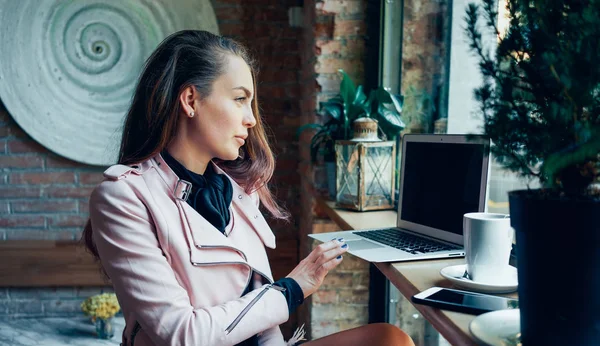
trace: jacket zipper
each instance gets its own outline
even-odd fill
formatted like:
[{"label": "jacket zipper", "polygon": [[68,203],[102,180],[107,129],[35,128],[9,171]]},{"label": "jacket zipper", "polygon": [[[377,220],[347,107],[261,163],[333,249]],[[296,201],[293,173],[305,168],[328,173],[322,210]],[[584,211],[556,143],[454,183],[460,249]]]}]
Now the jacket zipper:
[{"label": "jacket zipper", "polygon": [[[228,336],[239,323],[243,317],[247,314],[250,309],[267,291],[270,288],[283,292],[285,291],[285,288],[273,285],[273,281],[269,278],[263,273],[255,269],[247,263],[243,262],[214,262],[209,264],[205,264],[194,262],[192,262],[193,265],[198,266],[214,265],[229,264],[240,264],[247,265],[252,271],[256,272],[260,275],[268,280],[269,284],[254,298],[250,302],[240,313],[233,321],[225,330],[225,334]],[[226,248],[231,249],[240,253],[246,262],[247,260],[245,254],[241,251],[232,247],[226,246],[201,246],[207,248]],[[252,274],[250,274],[246,283],[246,287],[248,286],[252,278]]]},{"label": "jacket zipper", "polygon": [[229,335],[239,323],[241,320],[263,295],[271,288],[277,290],[281,292],[285,291],[285,289],[279,286],[275,286],[272,284],[268,284],[257,296],[253,298],[250,302],[240,313],[233,321],[225,330],[225,335]]},{"label": "jacket zipper", "polygon": [[247,258],[243,251],[233,247],[224,245],[204,245],[200,246],[196,245],[199,249],[204,248],[213,248],[211,249],[223,248],[230,249],[241,254],[245,261],[247,261]]},{"label": "jacket zipper", "polygon": [[228,262],[213,262],[208,264],[193,262],[191,263],[195,266],[221,265],[224,264],[240,264],[248,266],[251,270],[250,274],[248,277],[245,288],[246,287],[247,287],[250,282],[252,278],[252,272],[253,268],[247,263],[247,257],[242,251],[232,247],[226,246],[212,246],[208,245],[210,246],[203,246],[201,247],[208,248],[224,248],[231,249],[241,254],[242,256],[246,262],[234,262],[236,261]]},{"label": "jacket zipper", "polygon": [[[244,262],[214,262],[206,264],[204,263],[199,263],[193,262],[191,263],[195,266],[210,266],[214,265],[233,264],[238,264],[245,265],[251,268],[252,271],[252,269],[253,268],[246,263]],[[247,287],[250,282],[252,278],[252,274],[251,273],[248,277],[245,288],[246,287]]]}]

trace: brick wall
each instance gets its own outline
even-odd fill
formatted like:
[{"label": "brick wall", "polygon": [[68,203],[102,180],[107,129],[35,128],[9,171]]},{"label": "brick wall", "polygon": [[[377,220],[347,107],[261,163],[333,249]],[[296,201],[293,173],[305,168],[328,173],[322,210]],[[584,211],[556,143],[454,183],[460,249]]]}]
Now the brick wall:
[{"label": "brick wall", "polygon": [[101,168],[82,165],[60,157],[52,153],[31,139],[16,123],[8,113],[4,106],[0,104],[0,234],[1,240],[26,239],[77,239],[88,214],[88,197],[93,187],[101,178]]},{"label": "brick wall", "polygon": [[452,2],[445,0],[432,1],[424,0],[405,0],[403,4],[403,25],[401,81],[401,90],[405,97],[403,111],[403,118],[407,124],[407,129],[414,127],[423,132],[429,133],[433,132],[433,122],[442,117],[447,117],[447,112],[449,51],[448,46],[450,35],[451,18],[449,8]]},{"label": "brick wall", "polygon": [[108,287],[62,287],[60,288],[4,288],[0,290],[0,319],[30,318],[39,317],[61,317],[81,314],[81,310],[80,305],[83,300],[92,295],[114,291]]},{"label": "brick wall", "polygon": [[[88,216],[88,197],[93,187],[101,178],[102,168],[82,165],[53,154],[34,141],[19,127],[8,113],[4,106],[0,104],[0,240],[72,240],[79,239],[82,228]],[[0,288],[0,319],[25,317],[64,316],[80,311],[79,305],[84,297],[104,291],[108,288],[97,287],[93,288],[70,287],[64,288]]]},{"label": "brick wall", "polygon": [[[303,86],[301,108],[303,119],[302,123],[318,122],[322,120],[315,113],[318,103],[326,100],[338,93],[341,79],[337,69],[344,69],[353,79],[358,84],[363,84],[364,78],[365,43],[364,37],[366,32],[365,13],[367,0],[347,0],[315,1],[304,1],[304,29],[303,42],[301,83]],[[310,164],[308,147],[311,137],[307,131],[300,139],[301,145],[301,159],[300,168],[301,176],[309,178],[310,185],[321,191],[326,191],[324,166]]]},{"label": "brick wall", "polygon": [[[336,71],[341,68],[351,75],[356,83],[362,84],[364,80],[365,38],[366,29],[365,14],[367,0],[332,0],[318,1],[304,1],[304,24],[301,79],[302,88],[301,93],[302,100],[301,105],[303,123],[323,121],[314,113],[319,102],[325,100],[339,92],[340,75]],[[369,268],[367,263],[350,255],[346,255],[342,264],[327,276],[323,285],[303,306],[300,312],[300,320],[308,322],[307,327],[309,338],[315,338],[368,323],[368,292]],[[305,132],[300,139],[300,163],[298,168],[302,179],[301,183],[300,258],[304,257],[316,246],[306,235],[310,233],[331,232],[339,228],[316,209],[312,192],[313,188],[325,194],[326,190],[324,169],[321,164],[312,165],[309,158],[310,134]]]},{"label": "brick wall", "polygon": [[[326,277],[320,289],[313,295],[311,308],[311,338],[319,338],[340,331],[363,325],[368,324],[369,294],[369,263],[363,260],[348,254],[344,256],[342,263]],[[313,233],[331,232],[340,230],[337,225],[326,219],[318,219],[313,225]],[[312,249],[320,243],[312,240]]]}]

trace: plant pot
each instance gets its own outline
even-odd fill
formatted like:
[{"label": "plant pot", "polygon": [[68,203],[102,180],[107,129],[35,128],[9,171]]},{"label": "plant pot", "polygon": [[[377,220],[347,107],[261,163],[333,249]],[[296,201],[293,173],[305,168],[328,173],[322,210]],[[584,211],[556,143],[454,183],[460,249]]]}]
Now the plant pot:
[{"label": "plant pot", "polygon": [[509,191],[511,225],[516,232],[517,261],[519,286],[518,290],[521,321],[522,342],[524,346],[539,345],[600,345],[600,200],[571,199],[543,196],[540,190]]},{"label": "plant pot", "polygon": [[336,162],[334,161],[330,162],[326,161],[325,163],[326,175],[327,179],[328,193],[331,200],[335,200],[336,198]]}]

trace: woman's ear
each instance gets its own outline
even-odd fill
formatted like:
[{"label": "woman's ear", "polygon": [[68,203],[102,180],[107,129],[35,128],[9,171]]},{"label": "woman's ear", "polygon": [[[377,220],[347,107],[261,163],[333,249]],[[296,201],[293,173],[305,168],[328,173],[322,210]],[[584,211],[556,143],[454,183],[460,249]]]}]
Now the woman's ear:
[{"label": "woman's ear", "polygon": [[199,95],[197,91],[194,86],[188,86],[180,93],[179,100],[183,113],[190,118],[196,115],[195,105],[197,98],[198,100]]}]

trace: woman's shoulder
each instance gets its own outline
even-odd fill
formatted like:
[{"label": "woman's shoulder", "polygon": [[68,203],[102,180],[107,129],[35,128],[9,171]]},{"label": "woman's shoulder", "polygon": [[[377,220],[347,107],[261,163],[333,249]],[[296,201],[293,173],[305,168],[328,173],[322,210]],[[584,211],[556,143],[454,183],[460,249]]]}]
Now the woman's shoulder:
[{"label": "woman's shoulder", "polygon": [[143,172],[138,165],[129,166],[120,164],[116,164],[106,169],[103,174],[104,180],[93,189],[91,197],[92,200],[103,199],[111,199],[115,198],[130,199],[138,194],[135,191],[139,190],[138,184],[143,183]]}]

